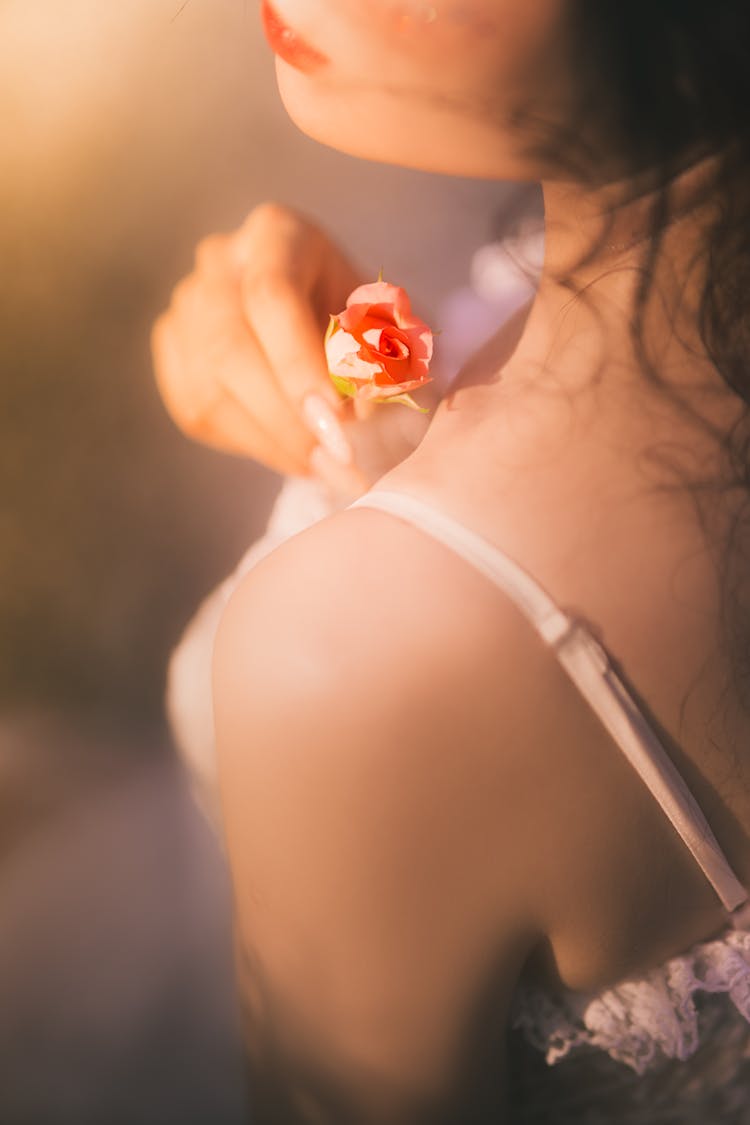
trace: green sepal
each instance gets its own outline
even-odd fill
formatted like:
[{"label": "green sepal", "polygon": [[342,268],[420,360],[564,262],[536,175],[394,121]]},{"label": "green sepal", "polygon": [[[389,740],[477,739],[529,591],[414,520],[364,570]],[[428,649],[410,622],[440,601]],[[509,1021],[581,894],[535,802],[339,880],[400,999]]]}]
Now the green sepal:
[{"label": "green sepal", "polygon": [[334,385],[341,394],[352,397],[357,393],[357,385],[353,382],[342,377],[329,372],[330,377]]},{"label": "green sepal", "polygon": [[403,395],[391,396],[369,400],[376,403],[401,403],[421,413],[430,413],[430,409],[419,407],[417,403],[407,394],[401,394]]},{"label": "green sepal", "polygon": [[331,313],[329,317],[329,322],[324,339],[324,346],[331,337],[334,331],[338,328],[339,324],[338,317]]}]

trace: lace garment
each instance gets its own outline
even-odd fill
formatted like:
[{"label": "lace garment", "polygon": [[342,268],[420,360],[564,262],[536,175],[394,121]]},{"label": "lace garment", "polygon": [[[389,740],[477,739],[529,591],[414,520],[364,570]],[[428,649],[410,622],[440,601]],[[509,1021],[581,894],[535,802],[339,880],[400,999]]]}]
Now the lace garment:
[{"label": "lace garment", "polygon": [[557,1000],[540,990],[527,987],[518,990],[513,1026],[521,1029],[532,1044],[544,1051],[549,1064],[557,1063],[583,1044],[606,1051],[612,1058],[631,1067],[638,1074],[644,1073],[665,1058],[684,1061],[696,1052],[700,1041],[697,999],[700,994],[725,993],[745,1021],[750,1025],[750,932],[729,927],[719,938],[693,946],[687,953],[671,959],[645,975],[625,980],[613,987],[591,995],[569,992]]},{"label": "lace garment", "polygon": [[[624,1125],[649,1123],[750,1125],[750,910],[736,910],[726,929],[716,939],[698,944],[646,974],[628,979],[592,995],[566,991],[556,996],[522,983],[516,990],[510,1039],[512,1100],[518,1125]],[[251,546],[233,573],[205,600],[169,661],[167,711],[176,740],[191,773],[198,801],[218,829],[219,812],[216,798],[210,682],[210,661],[214,634],[224,606],[239,579],[278,544],[326,516],[350,506],[348,500],[317,481],[287,477],[276,500],[264,535]]]}]

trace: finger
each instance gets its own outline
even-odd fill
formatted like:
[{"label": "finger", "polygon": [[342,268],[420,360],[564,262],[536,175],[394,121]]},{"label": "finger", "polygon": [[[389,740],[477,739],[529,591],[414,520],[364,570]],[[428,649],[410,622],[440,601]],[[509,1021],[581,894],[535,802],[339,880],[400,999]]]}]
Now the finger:
[{"label": "finger", "polygon": [[[156,384],[168,412],[177,425],[190,436],[197,436],[202,423],[211,413],[217,400],[226,394],[214,374],[217,358],[205,352],[205,345],[197,346],[180,331],[173,314],[169,312],[158,318],[151,331],[151,344]],[[200,367],[196,357],[200,357]]]},{"label": "finger", "polygon": [[[268,267],[281,262],[290,263],[301,248],[306,249],[310,241],[317,236],[317,228],[301,214],[275,201],[267,201],[254,207],[232,237],[232,253],[238,265],[244,268],[254,261],[261,261],[261,272],[265,273]],[[297,263],[298,267],[309,260],[309,254],[303,253]]]},{"label": "finger", "polygon": [[189,433],[194,423],[207,413],[210,395],[215,395],[215,389],[210,386],[203,388],[198,402],[191,400],[189,410],[187,406],[183,383],[184,375],[184,366],[178,343],[173,330],[173,322],[170,314],[164,313],[153,324],[150,336],[151,352],[156,385],[167,411],[178,426]]},{"label": "finger", "polygon": [[[279,390],[260,350],[254,343],[242,321],[221,315],[212,321],[211,348],[207,348],[205,339],[199,349],[175,329],[175,317],[164,313],[152,328],[152,347],[157,385],[168,411],[178,426],[190,436],[207,444],[268,462],[281,471],[295,471],[306,464],[315,441]],[[184,300],[190,299],[195,287],[185,287]],[[223,438],[221,430],[222,418],[227,420],[228,432]],[[235,404],[232,410],[225,405],[228,398]]]},{"label": "finger", "polygon": [[276,203],[264,203],[255,208],[236,235],[229,253],[242,269],[240,290],[242,309],[281,384],[284,392],[298,411],[306,394],[312,390],[322,396],[336,413],[342,413],[342,398],[328,376],[323,340],[328,317],[325,309],[321,328],[321,310],[313,307],[313,289],[330,274],[331,248],[319,229],[302,216]]},{"label": "finger", "polygon": [[279,444],[254,418],[250,417],[244,407],[229,395],[224,395],[215,402],[210,412],[195,429],[193,436],[203,443],[223,451],[246,457],[250,456],[280,474],[308,475],[311,471],[308,459],[290,456]]},{"label": "finger", "polygon": [[315,438],[283,392],[269,365],[265,356],[249,332],[241,324],[225,339],[221,355],[217,356],[213,367],[217,384],[232,398],[268,433],[272,434],[287,456],[295,460],[306,462],[315,443]]},{"label": "finger", "polygon": [[279,275],[247,276],[242,283],[242,303],[245,314],[272,370],[276,374],[283,392],[296,411],[301,413],[303,401],[308,393],[318,394],[328,403],[337,415],[344,415],[344,400],[331,381],[328,371],[323,340],[316,314],[308,298],[299,292],[294,285]]},{"label": "finger", "polygon": [[[194,274],[176,287],[172,302],[174,313],[168,320],[167,329],[176,323],[183,329],[175,332],[172,340],[174,401],[183,400],[177,407],[183,410],[182,426],[191,433],[196,433],[195,425],[209,415],[215,401],[229,394],[269,433],[275,436],[281,448],[295,461],[307,460],[315,439],[283,392],[250,326],[243,320],[237,290],[237,283],[229,280],[224,272],[220,279],[207,284]],[[208,243],[220,254],[220,243]],[[188,406],[192,417],[184,418]]]},{"label": "finger", "polygon": [[224,279],[228,276],[239,276],[239,268],[231,252],[232,240],[230,235],[216,233],[205,237],[198,242],[195,252],[195,270],[207,278],[219,278]]}]

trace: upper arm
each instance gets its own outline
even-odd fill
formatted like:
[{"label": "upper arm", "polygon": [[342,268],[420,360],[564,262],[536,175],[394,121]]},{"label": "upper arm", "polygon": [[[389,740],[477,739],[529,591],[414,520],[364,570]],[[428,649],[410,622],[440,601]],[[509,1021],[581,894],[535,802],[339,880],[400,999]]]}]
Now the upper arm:
[{"label": "upper arm", "polygon": [[[494,724],[503,692],[514,693],[512,670],[488,693],[484,664],[503,651],[485,652],[470,619],[453,617],[453,599],[441,590],[441,564],[450,583],[453,559],[422,536],[411,536],[409,552],[402,551],[408,529],[376,516],[378,538],[363,542],[360,531],[375,526],[362,512],[332,517],[289,541],[249,573],[229,603],[218,632],[214,657],[214,699],[219,776],[251,1039],[259,1058],[273,1040],[290,1073],[313,1065],[334,1077],[343,1095],[366,1098],[370,1113],[382,1101],[382,1120],[396,1121],[396,1107],[456,1096],[473,1058],[495,1037],[500,1074],[503,1020],[530,941],[523,858],[528,852],[528,794],[512,719],[499,745]],[[428,559],[434,584],[423,581]]]}]

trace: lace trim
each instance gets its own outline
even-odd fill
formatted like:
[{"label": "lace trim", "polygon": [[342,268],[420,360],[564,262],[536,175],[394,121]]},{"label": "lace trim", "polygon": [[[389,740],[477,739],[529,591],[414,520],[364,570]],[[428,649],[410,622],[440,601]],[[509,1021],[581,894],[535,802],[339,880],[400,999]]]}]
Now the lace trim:
[{"label": "lace trim", "polygon": [[667,1058],[686,1061],[700,1046],[696,993],[726,993],[745,1020],[750,1024],[750,931],[731,930],[724,937],[694,946],[688,953],[674,958],[643,976],[629,978],[594,995],[566,991],[559,999],[534,986],[522,985],[516,990],[511,1026],[520,1030],[532,1045],[545,1053],[547,1064],[555,1065],[579,1047],[596,1047],[641,1075]]}]

